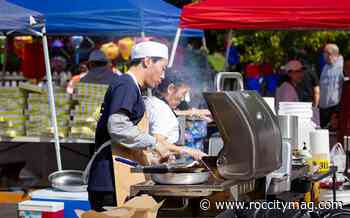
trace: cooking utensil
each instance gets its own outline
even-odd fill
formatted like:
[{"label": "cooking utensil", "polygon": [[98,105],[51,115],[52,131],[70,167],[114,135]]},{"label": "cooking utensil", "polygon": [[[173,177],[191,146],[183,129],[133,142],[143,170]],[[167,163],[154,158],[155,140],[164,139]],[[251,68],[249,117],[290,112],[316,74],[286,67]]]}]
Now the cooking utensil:
[{"label": "cooking utensil", "polygon": [[209,172],[205,171],[207,172],[186,173],[169,173],[155,174],[151,174],[151,179],[155,182],[159,184],[176,185],[182,185],[199,184],[203,183],[207,181],[209,177]]},{"label": "cooking utensil", "polygon": [[224,179],[219,173],[217,166],[217,156],[205,156],[200,159],[200,163],[207,168],[207,169],[214,178],[219,181],[223,181]]},{"label": "cooking utensil", "polygon": [[51,184],[52,187],[63,191],[74,192],[82,192],[86,191],[87,187],[83,180],[83,172],[78,170],[61,170],[63,171],[58,171],[53,173],[49,175],[49,180]]},{"label": "cooking utensil", "polygon": [[132,160],[126,158],[120,157],[119,156],[115,158],[115,160],[126,164],[131,166],[135,167],[139,165],[138,163]]}]

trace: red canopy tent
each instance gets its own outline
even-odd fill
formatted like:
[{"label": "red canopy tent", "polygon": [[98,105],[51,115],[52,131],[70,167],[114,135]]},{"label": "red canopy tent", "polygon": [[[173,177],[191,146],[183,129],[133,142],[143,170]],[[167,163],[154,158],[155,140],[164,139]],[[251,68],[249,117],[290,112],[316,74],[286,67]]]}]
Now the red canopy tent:
[{"label": "red canopy tent", "polygon": [[263,1],[259,0],[206,0],[199,3],[196,3],[185,6],[182,11],[180,25],[181,28],[216,29],[350,29],[350,1],[346,0],[282,0],[267,0]]},{"label": "red canopy tent", "polygon": [[169,67],[171,67],[182,28],[207,29],[258,29],[262,30],[287,29],[305,29],[309,30],[326,29],[350,29],[350,1],[346,0],[255,0],[203,0],[202,2],[190,4],[184,7],[181,14],[179,28],[176,35],[169,63]]}]

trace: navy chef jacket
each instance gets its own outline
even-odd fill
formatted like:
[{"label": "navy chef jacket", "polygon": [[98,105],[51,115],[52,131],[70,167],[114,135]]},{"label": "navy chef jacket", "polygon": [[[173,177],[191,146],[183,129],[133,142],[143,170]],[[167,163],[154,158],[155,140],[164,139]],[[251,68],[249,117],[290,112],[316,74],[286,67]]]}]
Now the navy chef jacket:
[{"label": "navy chef jacket", "polygon": [[[101,110],[101,115],[97,125],[95,139],[95,151],[105,142],[111,139],[107,129],[108,119],[111,115],[120,112],[128,116],[131,122],[135,125],[141,120],[145,112],[145,105],[141,94],[132,77],[127,74],[122,74],[124,75],[114,77],[105,95]],[[115,191],[114,184],[114,178],[112,156],[111,148],[109,145],[97,156],[91,167],[88,184],[88,191],[93,191],[110,192]]]}]

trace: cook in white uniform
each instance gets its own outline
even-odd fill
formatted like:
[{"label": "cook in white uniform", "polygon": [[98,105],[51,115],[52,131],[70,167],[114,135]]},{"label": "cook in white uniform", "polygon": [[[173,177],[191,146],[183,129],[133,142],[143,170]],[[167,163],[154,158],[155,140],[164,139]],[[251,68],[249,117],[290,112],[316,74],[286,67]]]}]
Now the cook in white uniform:
[{"label": "cook in white uniform", "polygon": [[[149,128],[150,132],[156,139],[160,141],[164,141],[169,144],[173,144],[172,148],[176,148],[174,144],[178,142],[180,134],[179,122],[176,115],[174,111],[175,109],[184,98],[186,94],[190,89],[188,85],[184,81],[174,74],[170,73],[167,73],[165,78],[160,85],[156,88],[156,96],[149,97],[145,99],[146,110],[148,115],[149,123]],[[192,156],[196,159],[198,159],[205,155],[207,155],[199,150],[186,147],[178,146],[176,150],[180,153],[186,153]]]}]

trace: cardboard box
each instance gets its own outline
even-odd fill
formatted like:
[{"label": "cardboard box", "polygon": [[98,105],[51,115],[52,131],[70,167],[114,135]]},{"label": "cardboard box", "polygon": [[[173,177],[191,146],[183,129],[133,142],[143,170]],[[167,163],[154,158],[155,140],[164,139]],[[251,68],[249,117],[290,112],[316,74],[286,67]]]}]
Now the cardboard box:
[{"label": "cardboard box", "polygon": [[116,208],[110,211],[102,212],[90,211],[85,212],[81,210],[76,210],[76,214],[77,214],[79,218],[132,218],[135,213],[135,210],[128,208]]},{"label": "cardboard box", "polygon": [[132,198],[123,205],[123,207],[128,208],[135,209],[135,214],[131,217],[134,218],[156,218],[158,210],[160,208],[164,201],[157,203],[151,196],[147,195],[143,195]]},{"label": "cardboard box", "polygon": [[79,218],[157,218],[157,213],[163,202],[157,203],[151,196],[147,195],[141,195],[131,199],[121,206],[110,210],[105,212],[89,211],[85,212],[81,210],[75,210]]}]

